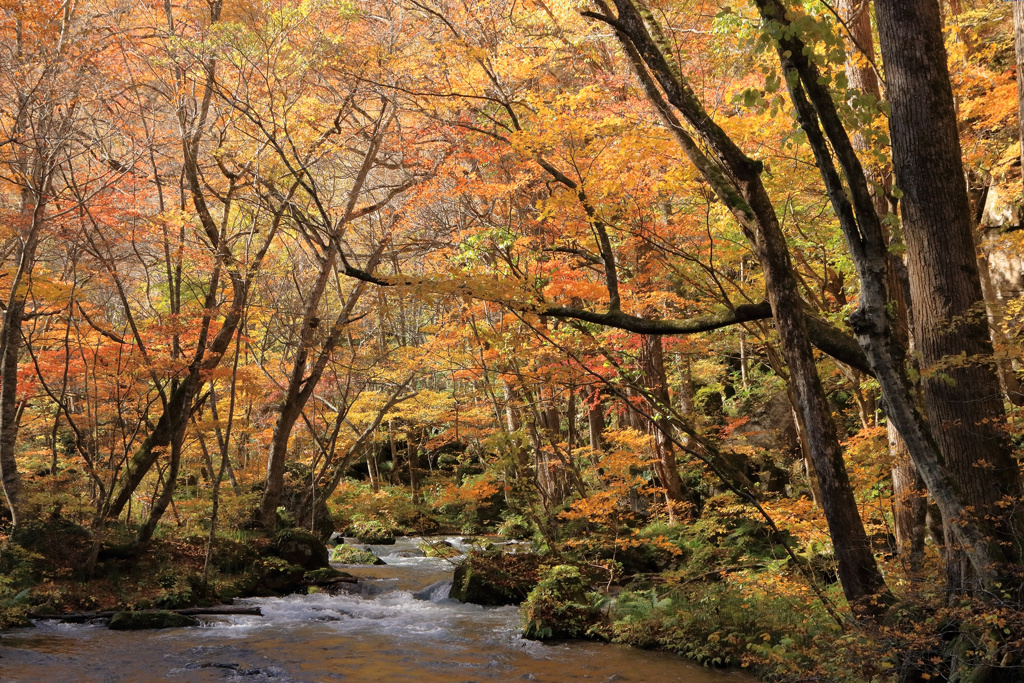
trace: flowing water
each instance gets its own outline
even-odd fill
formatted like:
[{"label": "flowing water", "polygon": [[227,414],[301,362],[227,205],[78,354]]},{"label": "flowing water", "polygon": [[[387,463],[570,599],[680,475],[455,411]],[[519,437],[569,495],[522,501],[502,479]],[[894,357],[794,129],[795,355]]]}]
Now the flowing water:
[{"label": "flowing water", "polygon": [[391,546],[372,547],[388,564],[384,566],[344,567],[361,579],[350,591],[338,595],[316,594],[237,601],[262,607],[263,616],[209,617],[202,627],[131,632],[113,632],[100,625],[39,623],[37,627],[0,633],[0,680],[13,682],[50,681],[180,681],[371,682],[462,683],[496,681],[578,682],[743,683],[750,680],[738,674],[704,669],[671,655],[591,642],[540,643],[519,639],[516,607],[484,608],[447,599],[453,567],[446,559],[417,557],[416,540],[408,537]]}]

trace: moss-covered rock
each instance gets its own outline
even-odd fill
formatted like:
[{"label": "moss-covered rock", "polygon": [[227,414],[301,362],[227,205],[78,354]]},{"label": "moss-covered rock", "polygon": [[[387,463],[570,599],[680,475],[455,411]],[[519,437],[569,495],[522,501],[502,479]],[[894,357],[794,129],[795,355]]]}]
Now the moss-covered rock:
[{"label": "moss-covered rock", "polygon": [[242,594],[267,595],[280,595],[298,592],[306,587],[303,582],[305,571],[301,566],[292,564],[279,557],[270,557],[257,560],[238,587]]},{"label": "moss-covered rock", "polygon": [[521,609],[524,638],[538,640],[586,637],[591,628],[601,621],[603,615],[588,595],[589,583],[577,567],[569,565],[559,565],[550,569],[539,583],[529,594]]},{"label": "moss-covered rock", "polygon": [[311,570],[329,567],[329,556],[327,547],[320,539],[308,531],[293,528],[280,531],[274,538],[271,549],[273,555],[306,570]]},{"label": "moss-covered rock", "polygon": [[31,519],[21,523],[12,530],[10,541],[39,556],[37,567],[46,571],[65,569],[76,572],[85,566],[92,549],[92,535],[89,530],[62,517],[57,516],[44,519]]},{"label": "moss-covered rock", "polygon": [[373,545],[389,545],[395,543],[395,534],[394,530],[380,522],[376,521],[371,521],[367,522],[356,522],[351,525],[350,531],[358,542]]},{"label": "moss-covered rock", "polygon": [[229,539],[217,538],[213,546],[210,559],[211,565],[222,572],[235,573],[244,570],[257,560],[258,554],[252,545]]},{"label": "moss-covered rock", "polygon": [[108,628],[115,630],[139,630],[188,627],[195,626],[200,623],[193,617],[163,610],[155,610],[153,611],[124,611],[116,613],[109,621]]},{"label": "moss-covered rock", "polygon": [[508,515],[497,529],[497,533],[507,539],[516,540],[528,539],[534,535],[534,525],[529,521],[518,515]]},{"label": "moss-covered rock", "polygon": [[331,550],[330,561],[335,563],[346,564],[371,565],[384,565],[386,563],[369,550],[362,549],[349,545],[340,545]]},{"label": "moss-covered rock", "polygon": [[419,549],[423,552],[426,557],[432,557],[449,558],[456,557],[462,553],[450,543],[444,540],[438,541],[432,541],[424,540],[418,545]]},{"label": "moss-covered rock", "polygon": [[533,554],[507,554],[492,550],[479,553],[471,553],[455,570],[450,597],[463,602],[491,606],[520,604],[538,582],[538,573],[541,560],[540,556]]},{"label": "moss-covered rock", "polygon": [[333,581],[339,579],[347,579],[354,578],[351,574],[332,568],[322,568],[305,573],[303,580],[308,584],[314,584]]}]

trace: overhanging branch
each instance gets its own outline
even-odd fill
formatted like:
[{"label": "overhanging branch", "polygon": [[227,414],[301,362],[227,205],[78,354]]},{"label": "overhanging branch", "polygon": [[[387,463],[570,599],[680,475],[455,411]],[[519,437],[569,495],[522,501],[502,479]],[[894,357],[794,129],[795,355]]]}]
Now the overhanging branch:
[{"label": "overhanging branch", "polygon": [[[641,334],[668,335],[684,335],[711,331],[737,324],[772,318],[772,311],[768,301],[755,304],[743,304],[730,311],[683,320],[642,318],[617,311],[602,313],[567,307],[551,307],[539,312],[548,317],[580,320]],[[874,375],[866,358],[855,338],[817,318],[807,315],[805,319],[812,344],[822,352],[870,376]]]}]

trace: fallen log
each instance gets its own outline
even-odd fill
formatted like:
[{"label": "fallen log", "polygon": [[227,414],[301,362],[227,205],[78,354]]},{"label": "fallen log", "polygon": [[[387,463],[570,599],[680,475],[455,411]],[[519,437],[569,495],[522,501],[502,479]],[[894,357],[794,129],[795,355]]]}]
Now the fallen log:
[{"label": "fallen log", "polygon": [[[262,616],[261,608],[257,607],[226,605],[207,607],[195,607],[175,609],[165,611],[188,616],[209,615],[241,615]],[[38,620],[57,620],[67,623],[82,623],[98,619],[108,619],[122,610],[107,610],[94,612],[71,612],[60,614],[38,613],[30,613],[28,618]],[[143,611],[154,611],[152,610],[139,610]]]}]

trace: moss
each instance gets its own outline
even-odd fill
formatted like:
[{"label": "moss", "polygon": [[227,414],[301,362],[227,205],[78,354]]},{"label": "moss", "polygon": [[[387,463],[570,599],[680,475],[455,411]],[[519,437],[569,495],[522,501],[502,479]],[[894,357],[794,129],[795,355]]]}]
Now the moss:
[{"label": "moss", "polygon": [[521,608],[524,638],[538,640],[565,638],[579,638],[589,636],[593,628],[602,621],[602,614],[588,593],[589,583],[577,567],[569,565],[558,565],[550,569],[536,587],[532,590]]},{"label": "moss", "polygon": [[452,544],[446,541],[429,541],[425,540],[417,547],[428,557],[452,558],[462,554]]},{"label": "moss", "polygon": [[304,576],[303,581],[307,583],[317,583],[329,581],[332,579],[347,577],[351,577],[351,574],[332,568],[323,568],[307,572]]},{"label": "moss", "polygon": [[297,565],[307,570],[329,567],[329,559],[328,550],[324,542],[308,531],[293,528],[284,530],[275,535],[271,548],[272,555],[283,559],[292,564]]},{"label": "moss", "polygon": [[493,550],[479,553],[471,553],[455,570],[450,597],[463,602],[491,606],[520,604],[537,583],[541,558],[534,554],[520,554],[512,555]]},{"label": "moss", "polygon": [[116,613],[110,620],[108,627],[113,630],[139,630],[188,627],[199,625],[199,621],[192,617],[163,610],[156,610],[152,611],[125,611]]},{"label": "moss", "polygon": [[527,539],[533,536],[534,532],[534,525],[519,515],[510,515],[497,527],[497,533],[507,539],[520,540]]},{"label": "moss", "polygon": [[331,550],[330,562],[345,564],[374,565],[382,565],[386,563],[370,551],[362,549],[349,545],[340,545]]},{"label": "moss", "polygon": [[356,522],[351,525],[350,530],[353,536],[361,543],[373,545],[389,545],[395,543],[395,533],[393,529],[377,521],[370,521],[366,522]]}]

